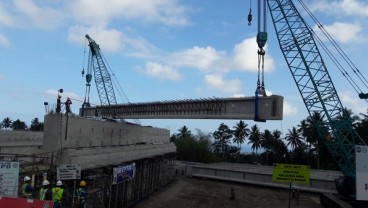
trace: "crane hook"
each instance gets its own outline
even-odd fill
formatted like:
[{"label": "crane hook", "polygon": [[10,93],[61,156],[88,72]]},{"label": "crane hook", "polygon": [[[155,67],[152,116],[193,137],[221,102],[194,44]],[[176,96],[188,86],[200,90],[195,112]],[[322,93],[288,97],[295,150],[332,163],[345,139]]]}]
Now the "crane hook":
[{"label": "crane hook", "polygon": [[251,24],[252,18],[252,12],[251,7],[248,15],[248,26],[252,25]]}]

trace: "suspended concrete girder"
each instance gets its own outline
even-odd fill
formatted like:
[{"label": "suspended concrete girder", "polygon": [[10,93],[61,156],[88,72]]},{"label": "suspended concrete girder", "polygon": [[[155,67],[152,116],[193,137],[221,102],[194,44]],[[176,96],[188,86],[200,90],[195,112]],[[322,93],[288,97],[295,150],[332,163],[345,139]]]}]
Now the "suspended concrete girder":
[{"label": "suspended concrete girder", "polygon": [[99,106],[84,108],[80,108],[80,115],[86,117],[102,116],[103,117],[110,117],[118,119],[231,119],[254,120],[255,116],[258,115],[258,120],[282,120],[283,116],[283,97],[281,96],[271,95],[273,96],[259,97],[258,100],[258,105],[256,106],[256,97],[226,98],[217,98],[195,99],[168,101],[147,102],[141,103],[133,103],[105,106]]}]

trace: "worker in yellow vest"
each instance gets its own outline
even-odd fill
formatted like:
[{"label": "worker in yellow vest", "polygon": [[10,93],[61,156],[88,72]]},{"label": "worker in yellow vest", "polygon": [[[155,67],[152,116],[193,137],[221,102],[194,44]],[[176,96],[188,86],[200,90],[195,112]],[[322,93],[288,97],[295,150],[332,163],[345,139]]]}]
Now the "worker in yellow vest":
[{"label": "worker in yellow vest", "polygon": [[29,176],[25,176],[24,178],[24,182],[22,186],[22,196],[23,198],[32,199],[32,195],[33,195],[34,188],[31,184],[31,178]]},{"label": "worker in yellow vest", "polygon": [[44,180],[42,183],[42,188],[41,188],[39,193],[40,197],[40,200],[52,200],[52,193],[50,189],[49,188],[49,184],[50,184],[48,180]]},{"label": "worker in yellow vest", "polygon": [[62,183],[59,179],[56,184],[56,187],[52,188],[52,198],[54,202],[53,208],[61,208],[61,203],[63,195],[64,189],[62,187]]}]

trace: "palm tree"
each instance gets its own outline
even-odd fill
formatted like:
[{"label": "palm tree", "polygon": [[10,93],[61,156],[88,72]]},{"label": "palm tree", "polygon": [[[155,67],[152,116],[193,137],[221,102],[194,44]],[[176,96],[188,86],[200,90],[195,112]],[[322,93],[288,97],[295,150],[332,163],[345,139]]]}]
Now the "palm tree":
[{"label": "palm tree", "polygon": [[306,138],[306,141],[316,148],[316,152],[317,156],[316,159],[317,167],[319,170],[320,166],[320,157],[319,159],[320,153],[320,145],[323,145],[319,141],[319,140],[328,133],[328,130],[323,120],[323,119],[322,115],[318,112],[314,112],[311,116],[308,116],[306,120],[301,122],[302,135]]},{"label": "palm tree", "polygon": [[288,133],[286,135],[285,139],[288,141],[287,146],[291,146],[293,150],[296,148],[301,147],[303,144],[303,139],[304,139],[301,135],[300,131],[298,131],[296,127],[293,127],[292,130],[288,129]]},{"label": "palm tree", "polygon": [[251,128],[250,133],[248,139],[249,140],[248,144],[252,144],[251,148],[252,148],[254,154],[254,150],[256,150],[256,154],[257,156],[257,151],[260,147],[261,149],[262,140],[262,136],[259,128],[256,123]]},{"label": "palm tree", "polygon": [[39,121],[39,120],[37,117],[35,118],[31,121],[30,130],[35,131],[42,131],[44,126],[44,123]]},{"label": "palm tree", "polygon": [[180,138],[184,138],[192,136],[192,134],[190,130],[184,125],[183,127],[182,127],[178,130],[179,132],[177,136]]},{"label": "palm tree", "polygon": [[12,123],[12,120],[8,117],[6,117],[6,119],[5,117],[1,123],[3,128],[7,129],[11,127]]},{"label": "palm tree", "polygon": [[241,120],[240,119],[239,123],[236,123],[236,126],[234,126],[235,129],[233,133],[234,133],[234,135],[233,142],[237,143],[239,151],[238,152],[238,163],[240,160],[241,144],[243,144],[244,143],[246,138],[248,137],[250,132],[249,128],[247,128],[248,124],[245,124],[245,122]]}]

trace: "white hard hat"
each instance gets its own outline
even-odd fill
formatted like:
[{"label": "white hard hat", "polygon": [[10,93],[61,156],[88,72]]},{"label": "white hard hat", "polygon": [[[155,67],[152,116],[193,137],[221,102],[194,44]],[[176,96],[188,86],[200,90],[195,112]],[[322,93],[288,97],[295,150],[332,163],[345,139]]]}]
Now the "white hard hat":
[{"label": "white hard hat", "polygon": [[61,184],[63,183],[59,180],[60,181],[57,181],[56,185],[59,186],[63,185]]},{"label": "white hard hat", "polygon": [[25,176],[24,179],[25,182],[30,180],[32,179],[28,176]]},{"label": "white hard hat", "polygon": [[42,183],[43,186],[45,186],[49,185],[49,181],[48,180],[44,180]]}]

